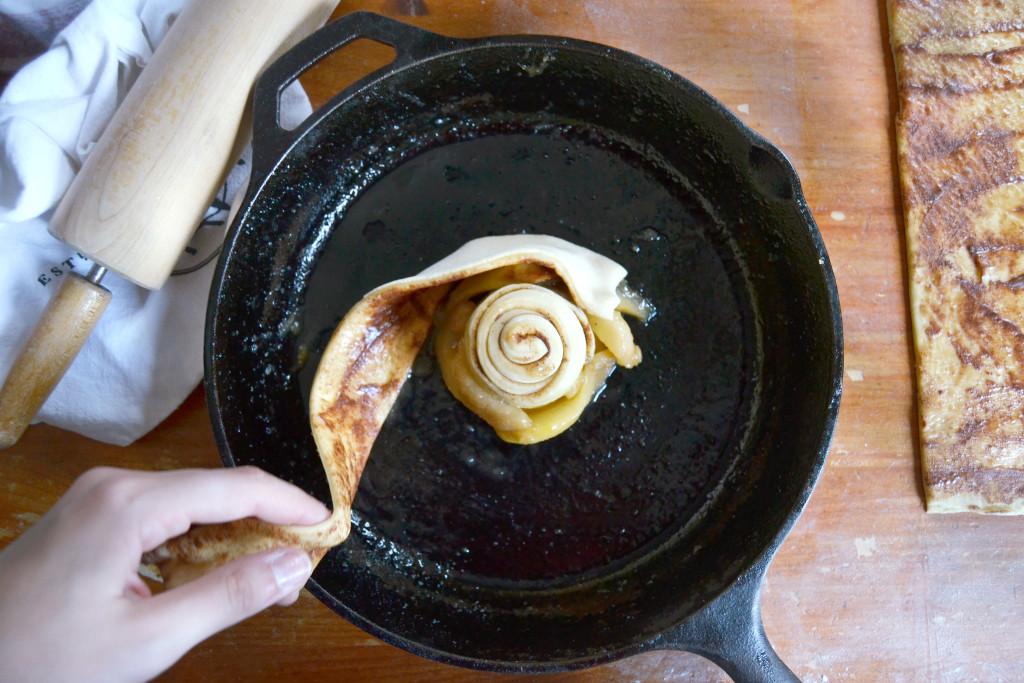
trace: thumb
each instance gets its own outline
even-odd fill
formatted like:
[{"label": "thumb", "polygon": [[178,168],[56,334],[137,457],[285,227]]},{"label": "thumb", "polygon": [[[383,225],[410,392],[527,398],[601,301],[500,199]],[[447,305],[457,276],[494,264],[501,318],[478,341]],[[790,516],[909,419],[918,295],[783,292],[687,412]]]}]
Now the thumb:
[{"label": "thumb", "polygon": [[288,604],[308,580],[312,570],[312,563],[306,552],[293,548],[279,548],[240,558],[190,582],[150,598],[151,608],[157,613],[148,615],[160,624],[161,641],[173,651],[166,653],[172,663],[194,646],[210,636],[251,616],[276,603]]}]

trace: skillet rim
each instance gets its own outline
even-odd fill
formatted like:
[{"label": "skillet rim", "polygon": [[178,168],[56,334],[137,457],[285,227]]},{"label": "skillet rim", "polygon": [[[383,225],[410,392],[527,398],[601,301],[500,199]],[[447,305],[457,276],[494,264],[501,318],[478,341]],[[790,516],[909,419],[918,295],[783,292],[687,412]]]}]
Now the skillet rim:
[{"label": "skillet rim", "polygon": [[[775,145],[762,137],[714,97],[689,80],[643,57],[615,48],[572,38],[524,35],[453,39],[416,29],[429,37],[425,45],[432,50],[441,45],[444,49],[424,57],[415,50],[399,51],[395,61],[345,88],[307,118],[301,125],[270,146],[264,133],[254,136],[254,149],[263,149],[262,157],[254,153],[253,173],[241,206],[227,234],[211,286],[204,349],[205,381],[208,405],[220,455],[225,466],[236,466],[221,417],[213,339],[216,329],[218,307],[228,262],[256,201],[281,165],[288,160],[305,137],[338,109],[370,85],[430,59],[448,59],[482,50],[512,47],[568,49],[623,62],[667,79],[666,87],[679,88],[726,121],[753,145],[769,153],[785,170],[793,188],[793,200],[819,261],[820,273],[826,287],[833,340],[831,394],[816,455],[809,464],[806,480],[799,496],[793,499],[783,522],[744,571],[763,565],[765,569],[807,504],[825,463],[837,420],[842,386],[843,358],[843,332],[838,290],[822,237],[807,206],[795,167]],[[441,651],[393,633],[346,607],[344,617],[383,640],[436,661],[494,671],[551,671],[577,669],[617,659],[646,649],[645,642],[633,642],[597,655],[585,654],[572,660],[514,662],[471,657]],[[267,71],[256,88],[259,93],[278,92],[290,82],[279,83],[280,72]],[[308,587],[317,597],[337,612],[343,604],[312,578]],[[725,585],[716,597],[726,594],[740,577],[736,577]],[[269,162],[267,149],[279,150],[268,155],[275,158]],[[379,15],[356,13],[380,20]]]}]

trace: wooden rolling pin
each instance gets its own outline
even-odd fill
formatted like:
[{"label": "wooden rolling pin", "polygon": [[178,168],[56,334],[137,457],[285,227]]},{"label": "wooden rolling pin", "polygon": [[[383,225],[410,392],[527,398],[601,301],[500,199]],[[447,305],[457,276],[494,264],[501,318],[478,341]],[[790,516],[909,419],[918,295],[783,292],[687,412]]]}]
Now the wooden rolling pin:
[{"label": "wooden rolling pin", "polygon": [[60,203],[49,226],[50,233],[96,263],[88,278],[72,274],[47,306],[34,333],[14,363],[0,392],[0,449],[15,444],[73,361],[107,305],[111,293],[98,284],[106,269],[148,289],[158,289],[163,285],[249,138],[248,125],[243,125],[254,81],[265,66],[300,39],[325,23],[334,6],[327,0],[192,0],[182,11],[112,119]]}]

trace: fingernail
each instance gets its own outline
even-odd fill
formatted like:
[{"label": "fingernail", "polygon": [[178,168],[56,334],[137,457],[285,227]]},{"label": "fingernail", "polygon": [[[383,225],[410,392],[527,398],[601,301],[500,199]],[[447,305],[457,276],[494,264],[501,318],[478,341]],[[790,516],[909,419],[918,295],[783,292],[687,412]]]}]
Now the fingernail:
[{"label": "fingernail", "polygon": [[300,590],[309,578],[312,570],[311,560],[305,552],[293,549],[281,551],[271,559],[271,568],[278,586],[284,594]]}]

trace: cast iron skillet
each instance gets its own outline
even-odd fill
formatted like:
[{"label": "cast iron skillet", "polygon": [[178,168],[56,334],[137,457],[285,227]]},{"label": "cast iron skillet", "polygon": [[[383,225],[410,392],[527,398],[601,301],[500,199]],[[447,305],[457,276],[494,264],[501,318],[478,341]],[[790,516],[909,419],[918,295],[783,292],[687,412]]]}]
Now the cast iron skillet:
[{"label": "cast iron skillet", "polygon": [[[618,370],[579,423],[556,439],[530,447],[508,445],[449,396],[428,349],[422,354],[375,446],[355,500],[353,535],[320,564],[308,588],[338,613],[385,641],[440,662],[503,672],[578,669],[654,648],[681,648],[710,657],[738,681],[791,678],[765,637],[758,605],[769,560],[804,507],[825,460],[841,396],[842,346],[839,301],[828,259],[792,167],[782,154],[692,83],[639,57],[599,45],[548,36],[511,36],[474,40],[449,39],[373,14],[354,13],[332,23],[291,50],[263,75],[255,91],[254,170],[247,197],[229,233],[212,288],[207,330],[206,385],[215,432],[226,465],[258,464],[329,501],[325,479],[309,432],[306,401],[319,356],[338,320],[368,289],[422,269],[476,236],[521,232],[557,235],[615,258],[629,269],[628,281],[653,301],[658,313],[646,327],[634,325],[645,359],[635,370]],[[325,55],[359,37],[394,46],[394,62],[345,89],[294,131],[282,130],[277,117],[280,90]]]}]

